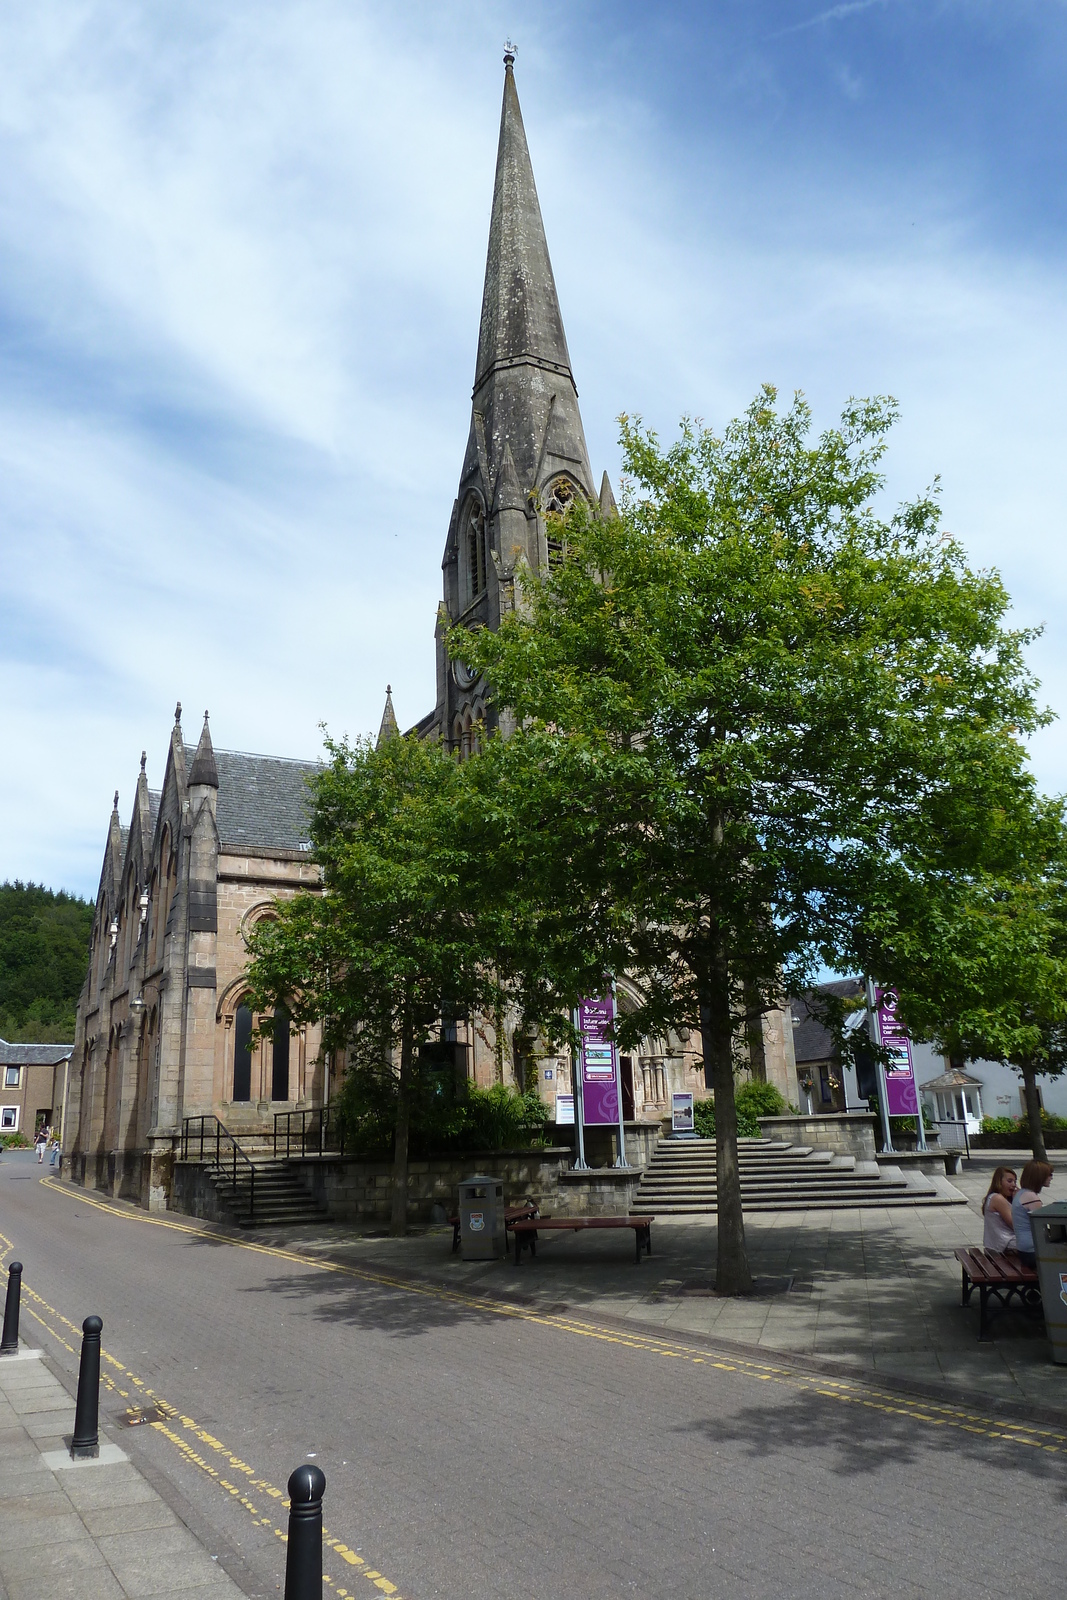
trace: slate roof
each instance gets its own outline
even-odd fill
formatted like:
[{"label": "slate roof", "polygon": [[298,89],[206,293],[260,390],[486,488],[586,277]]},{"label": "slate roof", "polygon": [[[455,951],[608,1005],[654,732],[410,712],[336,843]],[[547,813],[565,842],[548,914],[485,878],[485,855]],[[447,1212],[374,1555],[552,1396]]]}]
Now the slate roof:
[{"label": "slate roof", "polygon": [[0,1039],[0,1065],[55,1065],[69,1058],[73,1051],[73,1044],[31,1044],[11,1043]]},{"label": "slate roof", "polygon": [[958,1068],[951,1068],[941,1075],[921,1084],[920,1088],[924,1090],[941,1091],[952,1090],[958,1088],[980,1088],[984,1087],[981,1081]]},{"label": "slate roof", "polygon": [[[214,750],[219,779],[217,823],[221,844],[237,847],[276,848],[295,851],[308,844],[312,798],[306,780],[322,769],[320,763],[223,750]],[[193,751],[186,746],[186,759],[191,763]]]},{"label": "slate roof", "polygon": [[795,1023],[793,1032],[795,1058],[798,1064],[834,1059],[836,1050],[830,1030],[811,1010],[819,994],[831,994],[846,999],[861,997],[864,992],[864,982],[856,977],[829,983],[790,999],[790,1007]]}]

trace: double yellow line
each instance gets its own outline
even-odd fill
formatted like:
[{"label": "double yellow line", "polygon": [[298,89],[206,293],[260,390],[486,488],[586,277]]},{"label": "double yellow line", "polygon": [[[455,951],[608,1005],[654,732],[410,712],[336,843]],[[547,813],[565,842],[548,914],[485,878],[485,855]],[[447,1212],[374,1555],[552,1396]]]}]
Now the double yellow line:
[{"label": "double yellow line", "polygon": [[[870,1386],[868,1382],[815,1375],[807,1376],[788,1365],[734,1355],[717,1355],[702,1347],[636,1330],[624,1330],[565,1314],[545,1313],[488,1296],[429,1284],[241,1238],[212,1234],[214,1238],[231,1246],[311,1269],[473,1310],[549,1327],[565,1334],[614,1345],[684,1364],[733,1373],[754,1382],[766,1382],[909,1421],[923,1428],[949,1429],[1053,1453],[1067,1453],[1067,1433],[1056,1428],[998,1420],[956,1404],[916,1399]],[[160,1407],[167,1419],[152,1424],[185,1458],[219,1483],[260,1525],[284,1540],[285,1534],[254,1496],[284,1503],[287,1494],[264,1479],[191,1418],[180,1414],[112,1356],[105,1356],[112,1373],[104,1378],[124,1399],[134,1390]],[[45,1176],[39,1181],[59,1195],[128,1222],[202,1236],[206,1230],[194,1224],[115,1205]],[[325,1545],[355,1571],[345,1582],[357,1575],[388,1595],[397,1595],[396,1586],[342,1542],[325,1533]],[[32,1299],[77,1335],[80,1330],[29,1290]],[[69,1350],[75,1348],[31,1309],[27,1309]],[[343,1600],[350,1592],[325,1573],[324,1579]]]}]

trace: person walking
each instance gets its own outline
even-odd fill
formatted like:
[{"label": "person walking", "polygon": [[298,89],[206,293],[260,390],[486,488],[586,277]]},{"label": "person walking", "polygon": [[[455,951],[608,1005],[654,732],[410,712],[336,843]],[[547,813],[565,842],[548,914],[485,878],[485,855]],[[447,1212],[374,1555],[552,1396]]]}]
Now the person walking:
[{"label": "person walking", "polygon": [[37,1154],[38,1165],[43,1163],[44,1150],[47,1140],[47,1134],[44,1127],[39,1127],[36,1132],[34,1143]]},{"label": "person walking", "polygon": [[58,1163],[61,1167],[61,1148],[59,1136],[54,1134],[51,1143],[51,1151],[49,1165],[54,1168]]}]

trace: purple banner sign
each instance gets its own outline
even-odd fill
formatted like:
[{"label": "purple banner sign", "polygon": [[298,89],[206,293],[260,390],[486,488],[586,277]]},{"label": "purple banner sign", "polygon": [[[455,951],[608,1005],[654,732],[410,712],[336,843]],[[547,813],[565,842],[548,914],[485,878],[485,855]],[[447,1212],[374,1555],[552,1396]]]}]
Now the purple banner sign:
[{"label": "purple banner sign", "polygon": [[888,1110],[890,1115],[916,1116],[919,1110],[910,1039],[897,1015],[897,996],[893,990],[882,990],[876,987],[875,994],[880,1044],[889,1052],[889,1060],[886,1065],[886,1079]]},{"label": "purple banner sign", "polygon": [[616,1050],[613,1042],[606,1036],[614,1020],[614,996],[609,993],[603,997],[580,1001],[578,1009],[578,1027],[581,1038],[580,1069],[582,1084],[582,1116],[584,1125],[615,1125],[619,1123],[620,1107]]}]

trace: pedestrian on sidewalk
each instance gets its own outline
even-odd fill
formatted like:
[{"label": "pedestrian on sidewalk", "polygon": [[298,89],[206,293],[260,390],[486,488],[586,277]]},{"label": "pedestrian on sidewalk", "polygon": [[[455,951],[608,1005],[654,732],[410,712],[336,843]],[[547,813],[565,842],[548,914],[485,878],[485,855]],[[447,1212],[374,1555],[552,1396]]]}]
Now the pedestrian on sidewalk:
[{"label": "pedestrian on sidewalk", "polygon": [[53,1135],[51,1142],[51,1152],[49,1165],[54,1168],[58,1163],[61,1168],[61,1145],[58,1135]]},{"label": "pedestrian on sidewalk", "polygon": [[1017,1177],[1014,1168],[999,1165],[993,1173],[989,1189],[982,1202],[982,1213],[984,1221],[983,1248],[999,1252],[1016,1249],[1016,1239],[1012,1216],[1012,1200],[1017,1188]]},{"label": "pedestrian on sidewalk", "polygon": [[1053,1167],[1047,1163],[1032,1160],[1023,1167],[1019,1186],[1013,1198],[1011,1208],[1017,1250],[1024,1262],[1031,1267],[1036,1266],[1032,1227],[1029,1212],[1041,1206],[1041,1191],[1050,1184],[1053,1176]]}]

